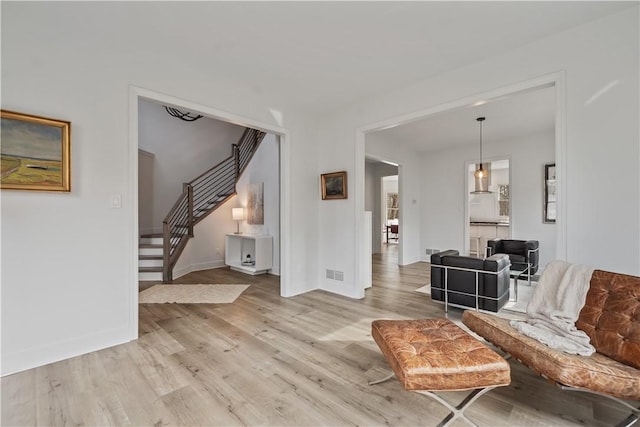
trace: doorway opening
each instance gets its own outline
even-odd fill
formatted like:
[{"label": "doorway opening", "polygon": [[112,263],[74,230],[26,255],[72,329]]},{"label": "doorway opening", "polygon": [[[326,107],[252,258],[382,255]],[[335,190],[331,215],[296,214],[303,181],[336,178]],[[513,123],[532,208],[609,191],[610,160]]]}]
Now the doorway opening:
[{"label": "doorway opening", "polygon": [[472,162],[467,162],[467,171],[466,178],[467,182],[468,206],[469,218],[465,225],[469,238],[465,253],[480,258],[485,257],[488,240],[498,238],[504,239],[511,237],[510,224],[511,203],[510,198],[510,158],[505,158],[488,161],[482,165],[489,172],[488,186],[487,191],[476,191],[474,174],[477,169],[478,165]]},{"label": "doorway opening", "polygon": [[[139,139],[139,103],[145,101],[180,108],[213,119],[247,128],[255,129],[271,134],[277,146],[277,177],[274,182],[277,187],[277,196],[270,202],[278,207],[277,222],[279,230],[278,234],[279,248],[274,255],[274,261],[279,263],[280,287],[280,295],[284,297],[290,296],[295,293],[290,282],[289,250],[291,237],[290,202],[290,187],[287,179],[290,172],[290,163],[289,130],[276,126],[262,123],[207,106],[172,97],[167,95],[131,86],[130,91],[130,136],[130,157],[132,190],[130,194],[139,195],[139,176],[138,159],[140,146]],[[140,231],[138,222],[140,207],[136,196],[132,199],[133,221],[131,225],[132,253],[131,281],[136,285],[131,287],[130,302],[130,310],[132,322],[132,337],[138,337],[138,264],[139,254],[138,243]],[[270,164],[269,168],[273,169],[274,164]],[[218,248],[222,253],[224,248]]]},{"label": "doorway opening", "polygon": [[365,232],[368,239],[370,235],[371,246],[369,254],[380,254],[387,251],[389,243],[395,247],[395,255],[394,259],[398,259],[401,236],[400,222],[401,218],[400,202],[401,198],[400,181],[400,167],[388,161],[372,158],[367,158],[365,168],[366,182],[365,211],[370,212],[371,220],[371,226]]},{"label": "doorway opening", "polygon": [[[356,158],[383,156],[387,153],[394,152],[394,159],[407,168],[402,179],[413,178],[404,184],[409,187],[423,185],[425,181],[424,176],[424,154],[417,156],[405,139],[396,138],[392,148],[390,142],[384,143],[384,132],[455,112],[468,113],[469,117],[464,121],[458,120],[444,128],[452,129],[467,121],[473,123],[478,116],[476,107],[496,105],[496,101],[515,98],[519,95],[550,89],[552,94],[552,107],[551,116],[554,126],[549,132],[552,142],[550,157],[555,161],[557,173],[556,197],[557,201],[557,220],[554,226],[540,230],[542,214],[541,203],[536,195],[543,179],[535,180],[528,176],[526,185],[520,185],[511,177],[509,184],[509,235],[544,235],[548,243],[548,255],[550,259],[566,256],[566,228],[564,206],[562,199],[566,185],[561,176],[566,162],[563,155],[566,149],[565,130],[566,126],[565,85],[565,73],[555,73],[449,103],[436,106],[426,110],[386,120],[360,128],[356,131]],[[457,229],[444,229],[443,224],[463,224],[469,221],[467,184],[465,179],[460,179],[460,166],[467,173],[467,162],[476,157],[468,147],[458,151],[470,150],[465,160],[461,160],[450,178],[447,170],[439,165],[434,165],[443,175],[432,177],[434,185],[447,186],[454,182],[457,188],[437,199],[425,192],[412,192],[409,201],[401,202],[401,214],[417,227],[411,233],[417,241],[401,242],[400,247],[406,249],[406,259],[425,259],[425,248],[458,248],[461,252],[469,246],[468,226],[457,225]],[[537,174],[543,165],[537,165],[538,160],[528,162],[526,154],[522,159],[510,159],[510,174],[515,168],[520,172],[526,168],[529,175]],[[360,194],[364,186],[364,161],[356,163],[356,192]],[[505,123],[517,129],[524,119],[529,119],[527,112],[531,105],[513,120],[495,120],[496,123]],[[443,203],[459,206],[449,211],[449,216],[443,214],[442,208],[433,215],[426,205],[442,207]],[[429,134],[422,133],[411,139],[417,143],[427,142],[431,139]],[[530,154],[536,150],[536,141],[523,142]],[[477,142],[476,126],[472,134],[464,140]],[[364,202],[356,199],[356,209],[364,208]],[[513,217],[519,209],[523,219],[517,220]],[[521,194],[513,195],[513,187],[521,189]],[[355,233],[363,233],[364,229],[358,225]],[[360,216],[356,215],[356,223],[361,223]],[[448,194],[457,194],[457,201]],[[532,234],[531,224],[536,224]],[[515,204],[525,201],[521,207]],[[503,141],[508,144],[508,138]]]},{"label": "doorway opening", "polygon": [[387,246],[391,244],[399,244],[400,234],[399,211],[399,200],[398,175],[382,176],[382,198],[384,201],[383,211],[384,215],[383,236],[384,242]]}]

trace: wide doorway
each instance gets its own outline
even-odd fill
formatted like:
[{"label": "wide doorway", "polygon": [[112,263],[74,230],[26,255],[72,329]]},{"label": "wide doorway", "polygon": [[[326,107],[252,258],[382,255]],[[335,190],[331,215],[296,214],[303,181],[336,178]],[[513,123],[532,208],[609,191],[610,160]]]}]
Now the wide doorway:
[{"label": "wide doorway", "polygon": [[506,239],[511,237],[510,224],[510,160],[505,159],[486,161],[483,165],[488,175],[486,187],[479,183],[476,174],[480,164],[472,163],[468,164],[467,168],[468,198],[469,221],[465,223],[469,237],[469,246],[468,251],[469,255],[481,258],[485,256],[485,250],[488,240],[497,238]]}]

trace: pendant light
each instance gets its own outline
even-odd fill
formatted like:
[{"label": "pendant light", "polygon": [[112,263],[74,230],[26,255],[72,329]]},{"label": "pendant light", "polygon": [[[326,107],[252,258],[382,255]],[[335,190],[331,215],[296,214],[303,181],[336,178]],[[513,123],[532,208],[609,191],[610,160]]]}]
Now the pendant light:
[{"label": "pendant light", "polygon": [[475,190],[470,193],[472,194],[482,194],[491,193],[488,188],[489,186],[489,169],[486,169],[483,163],[482,156],[482,122],[487,118],[483,117],[479,117],[476,119],[480,125],[480,139],[479,137],[480,145],[480,161],[479,165],[475,171],[474,174]]}]

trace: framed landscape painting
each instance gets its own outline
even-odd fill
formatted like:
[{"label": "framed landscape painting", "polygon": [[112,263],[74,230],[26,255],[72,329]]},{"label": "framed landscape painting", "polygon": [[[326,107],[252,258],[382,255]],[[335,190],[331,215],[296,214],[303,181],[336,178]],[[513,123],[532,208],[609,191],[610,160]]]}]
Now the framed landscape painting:
[{"label": "framed landscape painting", "polygon": [[347,171],[338,172],[323,174],[321,176],[321,180],[322,200],[343,199],[347,199]]},{"label": "framed landscape painting", "polygon": [[70,192],[70,122],[51,119],[8,111],[1,110],[0,152],[1,164],[1,172],[0,189],[24,190],[55,191]]}]

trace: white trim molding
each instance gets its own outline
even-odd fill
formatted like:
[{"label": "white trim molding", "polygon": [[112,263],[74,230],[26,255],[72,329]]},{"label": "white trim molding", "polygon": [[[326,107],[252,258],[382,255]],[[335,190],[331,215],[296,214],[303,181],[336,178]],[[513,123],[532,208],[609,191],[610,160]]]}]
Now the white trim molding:
[{"label": "white trim molding", "polygon": [[132,200],[131,199],[130,244],[130,267],[131,293],[129,299],[130,334],[131,339],[136,339],[138,335],[138,240],[139,236],[138,223],[138,205],[137,201],[138,187],[138,163],[137,159],[139,146],[138,135],[138,102],[140,98],[184,108],[188,110],[203,113],[209,117],[241,126],[254,128],[278,136],[280,148],[280,278],[280,294],[284,297],[295,295],[290,280],[291,217],[290,172],[291,164],[290,131],[285,128],[262,122],[235,114],[210,106],[197,103],[162,93],[131,85],[129,91],[129,164]]},{"label": "white trim molding", "polygon": [[[356,236],[356,266],[364,265],[361,258],[364,254],[364,202],[365,186],[364,171],[366,149],[365,144],[365,134],[393,127],[403,125],[429,116],[458,108],[467,107],[479,102],[553,86],[556,88],[555,152],[558,184],[556,191],[558,196],[556,228],[557,232],[556,245],[556,258],[561,259],[566,259],[567,246],[566,217],[566,150],[566,74],[563,70],[521,82],[505,86],[425,109],[389,118],[357,128],[355,138],[355,180],[354,191],[356,199],[354,212]],[[355,282],[358,286],[362,286],[361,291],[364,295],[364,284],[362,280],[366,275],[357,266]]]}]

